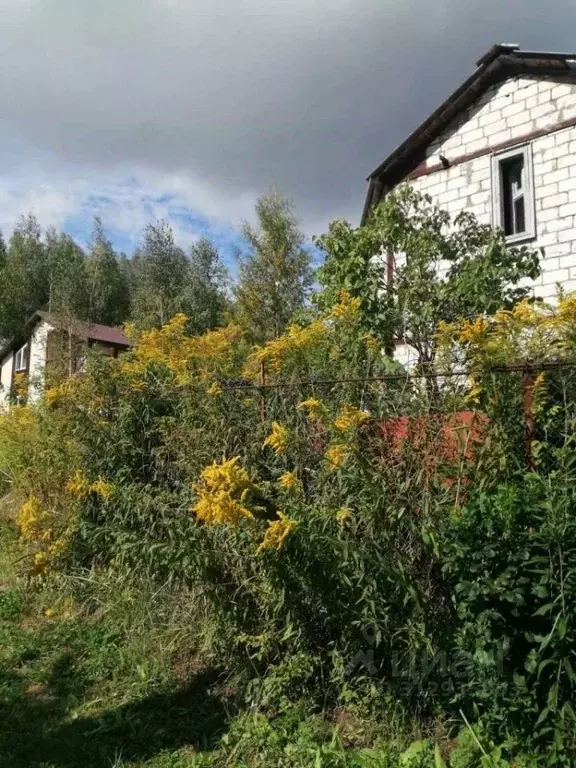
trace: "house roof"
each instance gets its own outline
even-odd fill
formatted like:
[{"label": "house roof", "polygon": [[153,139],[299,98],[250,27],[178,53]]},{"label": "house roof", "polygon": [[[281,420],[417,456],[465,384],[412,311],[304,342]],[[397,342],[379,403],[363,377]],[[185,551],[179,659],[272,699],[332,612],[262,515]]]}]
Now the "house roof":
[{"label": "house roof", "polygon": [[[121,347],[129,347],[131,344],[120,328],[99,324],[78,322],[74,324],[73,329],[76,336],[87,341],[95,341]],[[68,326],[68,323],[60,318],[57,315],[42,311],[36,311],[35,316],[44,320],[54,327]]]},{"label": "house roof", "polygon": [[[94,324],[77,321],[73,325],[73,331],[75,336],[87,342],[93,341],[123,348],[131,347],[129,341],[120,328],[98,324]],[[28,319],[25,326],[27,336],[39,321],[45,321],[54,328],[59,329],[68,328],[70,325],[69,321],[54,313],[38,310]],[[23,338],[13,338],[6,342],[0,349],[0,360],[3,360],[6,355],[16,347],[23,343]]]},{"label": "house roof", "polygon": [[560,77],[576,73],[576,53],[562,53],[523,51],[513,44],[500,44],[492,46],[476,63],[477,68],[467,80],[457,89],[368,176],[369,187],[362,216],[362,225],[365,221],[371,208],[378,203],[387,192],[399,183],[425,159],[426,148],[449,126],[456,116],[468,108],[490,87],[516,75],[556,76]]}]

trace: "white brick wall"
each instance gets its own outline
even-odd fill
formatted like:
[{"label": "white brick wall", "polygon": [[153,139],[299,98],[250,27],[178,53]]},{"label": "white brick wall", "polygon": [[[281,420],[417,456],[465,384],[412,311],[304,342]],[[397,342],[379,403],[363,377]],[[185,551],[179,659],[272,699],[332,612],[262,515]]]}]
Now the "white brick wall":
[{"label": "white brick wall", "polygon": [[30,358],[29,363],[29,383],[28,402],[35,402],[40,399],[43,389],[46,364],[47,342],[48,333],[53,329],[47,322],[41,321],[34,329],[30,341],[29,354]]},{"label": "white brick wall", "polygon": [[0,366],[0,406],[7,404],[12,382],[12,372],[14,356],[13,352],[9,352],[1,362]]},{"label": "white brick wall", "polygon": [[[429,147],[425,162],[428,167],[438,165],[440,154],[450,159],[524,136],[532,131],[551,127],[562,121],[576,117],[576,83],[561,83],[548,79],[516,77],[490,89],[438,139]],[[576,128],[569,128],[532,140],[536,222],[536,238],[526,244],[542,250],[541,262],[543,274],[534,286],[534,294],[549,299],[554,298],[557,280],[568,290],[576,290]],[[447,169],[442,169],[410,181],[412,187],[433,197],[436,202],[453,216],[464,210],[474,213],[482,223],[490,223],[492,219],[491,156],[486,155]]]}]

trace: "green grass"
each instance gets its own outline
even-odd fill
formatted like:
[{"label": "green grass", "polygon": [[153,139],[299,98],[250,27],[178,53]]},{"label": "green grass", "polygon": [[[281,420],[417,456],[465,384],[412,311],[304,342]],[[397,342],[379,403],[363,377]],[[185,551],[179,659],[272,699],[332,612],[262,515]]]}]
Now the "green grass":
[{"label": "green grass", "polygon": [[[434,744],[449,744],[441,726],[435,738],[423,738],[417,722],[408,729],[405,721],[372,712],[365,702],[324,713],[307,702],[290,702],[281,697],[263,713],[247,706],[211,651],[214,631],[197,595],[139,584],[137,588],[105,572],[55,579],[40,588],[22,576],[23,560],[14,528],[0,520],[0,768],[335,768],[503,768],[511,763],[482,755],[473,734],[466,732],[446,764]],[[537,763],[517,762],[518,767]]]},{"label": "green grass", "polygon": [[34,766],[54,768],[154,765],[194,765],[195,753],[212,749],[225,730],[231,704],[219,691],[223,674],[216,669],[184,663],[174,643],[183,637],[182,627],[171,621],[173,615],[159,616],[159,627],[153,626],[149,600],[121,590],[108,602],[93,589],[90,600],[80,603],[62,597],[62,584],[39,591],[31,587],[17,574],[19,554],[15,535],[5,524],[0,533],[0,765],[15,768]]},{"label": "green grass", "polygon": [[347,712],[319,713],[302,703],[281,705],[264,715],[239,706],[231,682],[215,664],[206,646],[210,646],[209,623],[200,621],[198,603],[145,587],[135,590],[105,574],[54,582],[39,590],[18,573],[23,566],[16,533],[9,525],[0,522],[0,766],[8,768],[227,768],[263,768],[270,765],[291,768],[388,768],[406,764],[398,759],[402,740],[381,725]]}]

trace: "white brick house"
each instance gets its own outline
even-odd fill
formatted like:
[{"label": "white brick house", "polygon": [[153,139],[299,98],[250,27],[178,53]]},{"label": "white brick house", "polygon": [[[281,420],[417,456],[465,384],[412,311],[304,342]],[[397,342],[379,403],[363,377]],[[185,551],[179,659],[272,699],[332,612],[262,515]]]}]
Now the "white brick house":
[{"label": "white brick house", "polygon": [[26,381],[27,402],[36,402],[41,397],[44,387],[47,371],[60,375],[80,370],[84,359],[86,348],[91,348],[109,356],[116,357],[130,348],[130,342],[119,328],[96,324],[84,323],[65,317],[37,310],[26,323],[25,332],[22,338],[10,340],[0,347],[0,409],[8,406],[14,400],[17,377],[21,377]]},{"label": "white brick house", "polygon": [[463,210],[473,212],[481,223],[491,223],[504,229],[511,244],[525,244],[541,251],[542,275],[534,286],[534,294],[547,300],[554,297],[558,281],[568,290],[576,290],[576,55],[522,51],[512,45],[496,45],[480,59],[473,74],[368,177],[369,185],[362,221],[386,193],[405,181],[415,189],[431,195],[436,203],[453,215]]}]

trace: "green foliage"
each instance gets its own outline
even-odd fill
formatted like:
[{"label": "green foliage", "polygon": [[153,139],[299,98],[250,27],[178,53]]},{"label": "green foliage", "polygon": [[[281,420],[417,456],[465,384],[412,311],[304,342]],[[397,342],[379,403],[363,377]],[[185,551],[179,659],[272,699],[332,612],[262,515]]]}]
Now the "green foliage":
[{"label": "green foliage", "polygon": [[49,286],[48,303],[47,307],[49,311],[65,316],[81,319],[87,318],[88,298],[88,288],[85,259],[83,251],[79,248],[71,237],[65,234],[60,234],[51,228],[46,234],[45,243],[45,257],[47,262]]},{"label": "green foliage", "polygon": [[552,742],[549,747],[550,765],[560,765],[574,749],[575,720],[571,702],[574,698],[573,637],[576,616],[572,609],[576,584],[576,528],[573,517],[575,487],[572,469],[554,470],[548,477],[535,474],[518,477],[516,483],[474,496],[451,525],[446,542],[444,570],[453,585],[457,613],[461,623],[455,640],[474,660],[472,674],[459,689],[461,700],[469,699],[472,690],[475,705],[489,710],[493,718],[492,727],[502,737],[511,731],[525,734],[525,738]]},{"label": "green foliage", "polygon": [[[18,574],[18,548],[11,528],[2,523],[0,530],[1,553],[9,553],[9,565],[0,560],[0,575],[12,588],[0,592],[0,755],[14,768],[36,765],[51,768],[95,768],[149,766],[153,768],[224,768],[232,764],[256,768],[274,765],[296,768],[314,768],[318,765],[340,768],[396,768],[397,747],[381,742],[383,723],[350,715],[338,725],[303,701],[284,704],[261,713],[240,705],[234,679],[216,667],[200,593],[155,586],[140,579],[135,582],[120,581],[104,571],[93,570],[88,576],[51,580],[43,590],[26,594]],[[403,742],[399,731],[393,736]]]},{"label": "green foliage", "polygon": [[158,327],[182,310],[189,316],[189,331],[199,333],[218,326],[230,312],[230,303],[227,297],[227,274],[216,248],[205,238],[192,247],[189,258],[175,243],[172,230],[166,222],[150,225],[144,233],[142,248],[129,260],[115,252],[99,218],[95,219],[91,245],[87,253],[69,235],[50,229],[43,235],[35,218],[31,215],[22,219],[15,229],[7,248],[0,234],[0,340],[26,337],[26,321],[38,310],[47,310],[57,314],[72,326],[75,321],[85,321],[120,327],[129,318],[140,328]]},{"label": "green foliage", "polygon": [[184,287],[186,283],[188,264],[184,252],[175,243],[172,230],[166,221],[162,221],[155,225],[148,225],[145,230],[142,249],[134,257],[132,270],[133,274],[132,318],[140,328],[150,328],[162,325],[179,312],[184,311]]},{"label": "green foliage", "polygon": [[250,250],[239,255],[239,277],[235,290],[237,317],[252,341],[259,342],[279,336],[285,329],[295,312],[304,306],[309,295],[312,284],[311,255],[303,246],[304,238],[299,228],[291,203],[279,195],[275,190],[260,197],[256,204],[256,212],[258,219],[258,230],[245,223],[243,234]]},{"label": "green foliage", "polygon": [[90,250],[86,260],[87,281],[89,298],[88,305],[88,316],[91,321],[113,326],[121,325],[128,316],[130,300],[128,277],[126,264],[120,262],[107,237],[100,219],[95,217]]},{"label": "green foliage", "polygon": [[389,315],[388,304],[390,300],[386,288],[386,277],[382,259],[376,255],[382,252],[384,244],[380,234],[375,227],[369,226],[354,228],[346,221],[338,220],[330,224],[328,233],[315,239],[315,243],[325,255],[325,261],[316,274],[322,290],[313,297],[315,305],[322,311],[327,311],[338,303],[341,290],[346,290],[355,298],[359,300],[359,315],[362,328],[367,332],[373,333],[385,344],[390,342],[393,331],[389,324]]},{"label": "green foliage", "polygon": [[228,280],[228,273],[221,260],[219,252],[207,238],[202,238],[190,249],[189,284],[186,311],[189,317],[189,328],[191,332],[199,334],[223,324],[224,317],[229,308],[229,301],[224,293]]},{"label": "green foliage", "polygon": [[[326,255],[325,264],[318,274],[324,290],[318,299],[322,306],[331,306],[342,286],[360,299],[362,321],[365,328],[378,336],[385,347],[392,347],[394,341],[403,341],[417,352],[419,363],[432,363],[436,356],[436,335],[439,323],[496,312],[499,308],[508,308],[530,294],[530,288],[521,284],[524,278],[536,278],[540,273],[538,255],[527,248],[507,248],[503,232],[486,225],[480,225],[472,214],[465,211],[452,220],[448,213],[433,205],[431,198],[405,187],[388,195],[373,213],[365,226],[353,230],[346,222],[333,222],[328,233],[317,241]],[[389,259],[393,262],[390,282],[387,276]]]},{"label": "green foliage", "polygon": [[0,338],[21,337],[25,321],[40,307],[46,306],[49,296],[49,276],[44,244],[42,243],[40,229],[34,217],[30,215],[20,221],[13,232],[5,259],[5,265],[0,274]]},{"label": "green foliage", "polygon": [[[22,569],[45,597],[56,583],[63,592],[49,609],[49,654],[63,641],[70,646],[82,679],[75,698],[107,701],[93,714],[66,701],[39,738],[25,722],[39,720],[14,670],[43,639],[20,637],[18,624],[29,607],[11,587],[0,607],[11,649],[6,664],[6,698],[33,748],[65,766],[78,762],[77,734],[102,733],[101,754],[85,760],[206,766],[432,766],[443,768],[571,765],[575,748],[573,656],[576,594],[575,454],[576,382],[569,364],[526,386],[526,377],[474,368],[475,380],[439,379],[432,403],[425,382],[405,377],[384,355],[381,342],[401,330],[428,363],[435,357],[435,324],[518,300],[518,280],[538,267],[532,253],[505,251],[500,237],[463,215],[449,231],[447,217],[406,191],[388,200],[361,232],[336,223],[322,242],[329,257],[321,277],[325,287],[316,314],[303,309],[305,260],[294,220],[281,199],[260,201],[260,232],[252,233],[251,286],[285,276],[301,320],[280,333],[290,318],[274,312],[280,294],[260,292],[261,313],[245,315],[248,337],[235,325],[189,336],[190,325],[209,328],[223,308],[217,253],[205,242],[196,247],[190,264],[165,225],[150,228],[133,273],[139,316],[132,350],[116,359],[89,356],[85,373],[48,390],[44,403],[11,411],[0,425],[0,464],[23,544]],[[380,267],[366,258],[380,242],[407,256],[380,308]],[[554,320],[557,353],[573,364],[573,298]],[[499,317],[516,339],[533,316],[527,304]],[[468,344],[481,344],[488,320],[459,329]],[[164,314],[194,305],[197,317],[178,315],[158,329]],[[77,261],[63,239],[54,246],[65,264]],[[175,684],[174,666],[186,666],[186,690]],[[53,748],[68,734],[72,746],[64,759]],[[450,265],[444,278],[431,273],[439,260]],[[203,659],[201,669],[190,675],[189,655]],[[3,736],[23,765],[27,753]],[[290,256],[295,271],[273,272]],[[532,398],[530,430],[521,409]],[[109,705],[117,680],[122,680],[118,703]],[[40,683],[54,661],[53,656],[36,674]],[[190,711],[201,712],[200,723],[190,726]],[[252,339],[270,336],[264,346],[251,347]]]},{"label": "green foliage", "polygon": [[175,243],[171,227],[165,222],[146,227],[142,250],[135,255],[132,264],[132,303],[131,318],[139,329],[146,329],[161,326],[179,312],[188,316],[188,327],[191,332],[200,333],[215,327],[222,321],[227,307],[225,292],[227,274],[217,250],[207,239],[203,238],[192,247],[189,259]]},{"label": "green foliage", "polygon": [[[233,326],[193,338],[185,334],[185,317],[139,336],[132,351],[117,359],[91,357],[85,375],[49,392],[44,405],[11,411],[0,432],[14,492],[24,503],[16,517],[30,548],[26,568],[40,576],[106,573],[119,585],[147,584],[191,596],[202,642],[233,678],[239,697],[252,708],[248,741],[236,735],[230,746],[248,765],[283,764],[349,764],[351,753],[331,752],[332,733],[303,738],[288,715],[299,701],[328,712],[361,700],[419,723],[425,740],[390,751],[396,761],[404,749],[404,764],[504,766],[522,754],[549,755],[549,766],[568,764],[575,745],[573,649],[576,558],[574,429],[576,394],[571,368],[554,374],[537,396],[534,467],[526,471],[521,375],[484,375],[476,431],[467,432],[456,411],[464,409],[464,393],[447,385],[439,390],[433,414],[418,383],[365,381],[364,375],[386,371],[386,361],[361,326],[360,302],[343,293],[328,315],[251,351]],[[263,362],[267,368],[271,390],[228,388],[224,380],[237,381]],[[236,520],[220,517],[234,499],[226,491],[233,465],[246,474],[235,501],[248,514]],[[344,380],[314,383],[314,376],[333,374],[336,365]],[[439,715],[450,723],[437,738],[430,724]],[[211,495],[206,491],[206,467],[218,481]],[[203,493],[210,502],[201,519],[196,509]],[[18,606],[8,597],[4,613],[14,616]],[[270,727],[269,711],[283,712]]]}]

